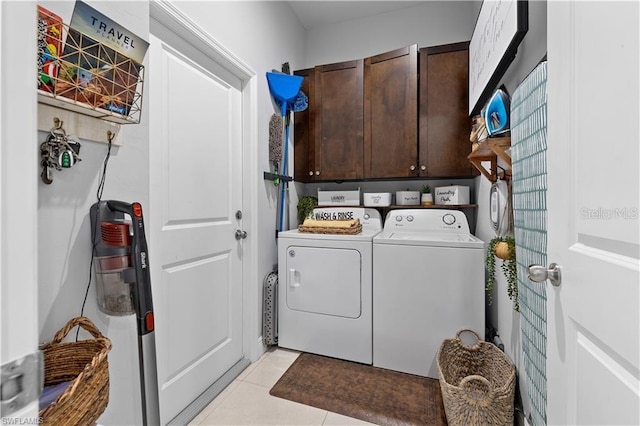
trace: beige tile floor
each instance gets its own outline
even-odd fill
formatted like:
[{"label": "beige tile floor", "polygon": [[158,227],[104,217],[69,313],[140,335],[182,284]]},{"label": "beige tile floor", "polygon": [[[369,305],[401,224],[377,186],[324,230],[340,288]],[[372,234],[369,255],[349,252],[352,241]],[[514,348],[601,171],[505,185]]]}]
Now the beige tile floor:
[{"label": "beige tile floor", "polygon": [[298,356],[297,352],[276,348],[268,351],[244,371],[224,390],[192,421],[190,425],[338,425],[372,425],[370,423],[313,407],[297,403],[269,395],[269,391],[272,387]]}]

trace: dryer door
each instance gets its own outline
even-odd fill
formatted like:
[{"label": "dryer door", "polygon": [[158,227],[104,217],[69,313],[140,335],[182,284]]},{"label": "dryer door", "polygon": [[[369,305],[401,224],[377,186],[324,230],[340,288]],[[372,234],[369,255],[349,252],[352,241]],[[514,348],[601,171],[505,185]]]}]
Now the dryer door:
[{"label": "dryer door", "polygon": [[350,318],[358,318],[361,314],[361,289],[362,285],[361,262],[361,253],[354,249],[347,249],[289,246],[286,255],[286,299],[287,307],[292,310]]}]

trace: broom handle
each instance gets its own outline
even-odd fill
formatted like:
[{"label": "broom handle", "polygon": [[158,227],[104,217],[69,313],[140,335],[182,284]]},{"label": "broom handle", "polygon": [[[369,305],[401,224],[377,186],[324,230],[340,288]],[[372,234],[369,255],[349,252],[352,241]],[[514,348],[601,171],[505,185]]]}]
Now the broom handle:
[{"label": "broom handle", "polygon": [[[289,121],[287,116],[284,121],[285,125],[284,143],[283,158],[283,164],[282,175],[287,177],[288,159],[288,150],[289,128]],[[280,211],[281,212],[280,219],[279,230],[282,231],[284,230],[285,204],[285,200],[286,194],[285,187],[287,184],[286,178],[282,184],[281,190]]]}]

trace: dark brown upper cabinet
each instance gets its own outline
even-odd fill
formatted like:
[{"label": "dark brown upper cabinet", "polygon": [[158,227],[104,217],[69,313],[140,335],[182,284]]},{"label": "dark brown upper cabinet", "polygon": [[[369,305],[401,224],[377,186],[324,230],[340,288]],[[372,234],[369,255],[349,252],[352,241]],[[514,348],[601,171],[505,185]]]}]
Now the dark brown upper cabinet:
[{"label": "dark brown upper cabinet", "polygon": [[417,176],[418,142],[418,45],[414,45],[364,59],[364,178],[400,178]]},{"label": "dark brown upper cabinet", "polygon": [[419,177],[467,177],[479,175],[466,158],[472,150],[469,138],[471,127],[468,111],[468,42],[464,42],[420,49],[419,140]]},{"label": "dark brown upper cabinet", "polygon": [[315,181],[340,180],[356,180],[364,178],[363,171],[363,60],[351,61],[315,67],[315,94],[313,102],[315,102],[315,121],[313,125],[315,129],[314,177]]},{"label": "dark brown upper cabinet", "polygon": [[315,131],[314,133],[315,109],[316,105],[314,101],[315,74],[313,68],[293,72],[296,75],[304,77],[303,83],[301,89],[307,96],[309,101],[307,109],[303,111],[294,114],[294,136],[293,141],[294,145],[294,180],[307,183],[314,181],[315,169]]},{"label": "dark brown upper cabinet", "polygon": [[468,115],[468,42],[419,49],[415,45],[360,60],[324,65],[294,72],[305,77],[302,88],[309,98],[309,109],[294,116],[294,180],[302,182],[339,181],[344,180],[418,178],[450,178],[478,176],[478,171],[466,160],[472,148],[469,138],[471,124]]}]

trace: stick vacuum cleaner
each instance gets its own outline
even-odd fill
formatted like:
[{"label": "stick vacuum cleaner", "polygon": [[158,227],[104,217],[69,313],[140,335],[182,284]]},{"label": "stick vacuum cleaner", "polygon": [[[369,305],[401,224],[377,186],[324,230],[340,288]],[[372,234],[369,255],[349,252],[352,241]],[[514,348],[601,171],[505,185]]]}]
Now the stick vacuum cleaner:
[{"label": "stick vacuum cleaner", "polygon": [[141,205],[137,203],[131,204],[119,201],[100,201],[91,207],[90,212],[96,279],[97,302],[101,311],[110,316],[123,316],[135,313],[138,332],[138,350],[140,369],[140,381],[143,421],[143,425],[159,425],[160,423],[153,308],[148,255]]}]

